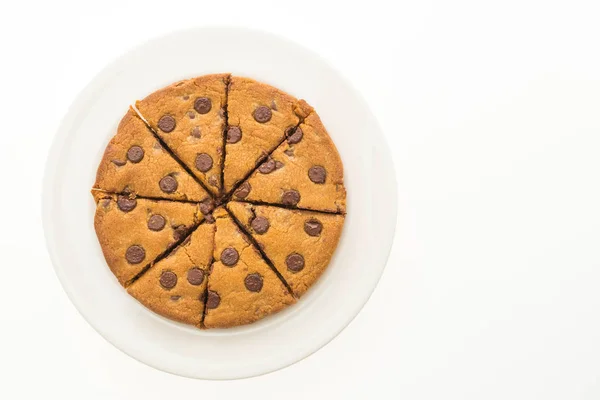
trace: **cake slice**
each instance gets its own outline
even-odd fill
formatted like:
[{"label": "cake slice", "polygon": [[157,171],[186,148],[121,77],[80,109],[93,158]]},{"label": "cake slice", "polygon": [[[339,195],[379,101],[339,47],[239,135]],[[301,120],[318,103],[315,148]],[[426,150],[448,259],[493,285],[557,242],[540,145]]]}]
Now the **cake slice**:
[{"label": "cake slice", "polygon": [[225,126],[226,91],[229,74],[213,74],[178,82],[151,94],[144,99],[136,102],[136,108],[156,133],[173,152],[205,186],[209,190],[216,195],[220,193],[223,152],[223,137]]},{"label": "cake slice", "polygon": [[198,205],[189,203],[164,201],[157,201],[113,195],[109,196],[103,193],[95,192],[97,204],[94,225],[106,262],[120,283],[124,286],[158,257],[185,238],[189,231],[199,224],[202,218]]},{"label": "cake slice", "polygon": [[93,188],[98,190],[115,193],[131,193],[139,196],[177,200],[186,200],[201,201],[208,198],[208,194],[159,143],[152,133],[131,108],[121,120],[116,133],[107,146],[97,171],[96,181]]},{"label": "cake slice", "polygon": [[295,128],[302,118],[310,112],[310,107],[303,101],[297,99],[275,88],[248,78],[236,77],[231,77],[228,95],[228,124],[226,142],[226,156],[224,170],[224,187],[226,194],[251,171],[265,157],[283,141],[288,130]]},{"label": "cake slice", "polygon": [[209,224],[205,221],[182,243],[178,246],[166,257],[159,261],[137,280],[128,287],[128,292],[145,306],[157,313],[173,320],[200,327],[204,306],[204,296],[209,270],[213,255],[215,224]]},{"label": "cake slice", "polygon": [[216,220],[216,229],[214,257],[212,272],[209,278],[204,323],[205,328],[226,328],[250,323],[277,312],[296,301],[281,280],[270,268],[250,242],[223,208],[218,208],[213,214]]},{"label": "cake slice", "polygon": [[247,203],[232,201],[226,206],[237,220],[252,236],[291,288],[296,297],[302,296],[306,291],[321,275],[329,263],[340,239],[345,217],[341,215],[329,214],[298,210],[292,210],[274,206],[257,206]]},{"label": "cake slice", "polygon": [[312,112],[298,127],[271,155],[239,188],[234,194],[234,199],[244,199],[250,201],[262,202],[306,209],[344,213],[346,209],[346,193],[343,183],[343,166],[336,148],[317,114]]}]

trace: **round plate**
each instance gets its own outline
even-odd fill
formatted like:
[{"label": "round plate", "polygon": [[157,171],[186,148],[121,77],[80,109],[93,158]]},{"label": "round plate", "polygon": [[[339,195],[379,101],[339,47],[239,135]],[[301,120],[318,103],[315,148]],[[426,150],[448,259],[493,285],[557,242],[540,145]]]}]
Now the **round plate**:
[{"label": "round plate", "polygon": [[[307,357],[338,335],[360,311],[374,289],[384,269],[394,235],[397,207],[395,174],[389,151],[377,122],[363,99],[341,75],[316,54],[298,45],[270,34],[246,29],[211,27],[179,32],[150,41],[129,52],[104,69],[78,96],[60,125],[47,162],[43,196],[43,220],[48,249],[57,274],[68,296],[85,319],[108,341],[127,354],[148,365],[177,375],[207,379],[230,379],[248,377],[275,371]],[[94,182],[96,170],[106,145],[116,131],[117,125],[129,105],[153,91],[178,80],[214,72],[227,72],[260,80],[306,100],[315,108],[336,144],[344,163],[348,199],[346,223],[339,246],[330,265],[321,278],[296,305],[254,324],[232,329],[203,331],[167,320],[146,309],[123,290],[106,265],[93,228],[95,205],[89,192]]]}]

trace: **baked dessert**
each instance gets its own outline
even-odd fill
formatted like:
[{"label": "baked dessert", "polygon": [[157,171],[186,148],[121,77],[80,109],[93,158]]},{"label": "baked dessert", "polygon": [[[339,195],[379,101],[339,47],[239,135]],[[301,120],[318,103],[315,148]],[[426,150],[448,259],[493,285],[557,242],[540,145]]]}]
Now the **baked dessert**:
[{"label": "baked dessert", "polygon": [[344,222],[344,216],[340,215],[299,210],[294,210],[271,206],[260,206],[252,204],[232,201],[226,205],[236,220],[250,233],[262,251],[288,284],[296,297],[302,296],[306,291],[320,276],[328,265],[339,240]]},{"label": "baked dessert", "polygon": [[237,185],[246,175],[284,140],[287,134],[291,134],[300,122],[312,110],[305,102],[297,99],[275,88],[248,78],[230,77],[227,108],[228,114],[228,125],[226,137],[226,158],[224,168],[224,188],[228,192]]},{"label": "baked dessert", "polygon": [[116,133],[107,146],[97,171],[96,181],[93,188],[111,193],[130,193],[138,196],[179,200],[201,201],[209,198],[208,194],[184,169],[177,160],[172,157],[147,127],[134,110],[130,109],[121,120]]},{"label": "baked dessert", "polygon": [[215,225],[204,221],[186,240],[173,249],[171,253],[157,263],[146,273],[128,287],[128,292],[145,306],[157,313],[177,321],[200,327],[204,310],[206,286],[213,255]]},{"label": "baked dessert", "polygon": [[250,323],[276,312],[296,301],[282,282],[261,256],[259,252],[242,232],[223,208],[219,208],[215,213],[216,225],[216,232],[212,271],[209,278],[204,326],[208,328],[220,328],[236,326]]},{"label": "baked dessert", "polygon": [[346,191],[344,186],[342,161],[319,116],[307,103],[271,86],[251,79],[223,74],[211,74],[175,83],[146,96],[125,114],[100,163],[92,191],[96,204],[95,229],[107,264],[121,285],[145,307],[167,318],[201,328],[228,328],[252,323],[273,314],[294,303],[319,279],[332,259],[343,229],[346,212]]},{"label": "baked dessert", "polygon": [[229,78],[229,74],[213,74],[178,82],[151,94],[142,100],[136,102],[136,107],[140,112],[153,130],[173,152],[205,186],[213,195],[217,195],[221,187],[221,176],[223,156],[223,134],[225,123],[226,90]]},{"label": "baked dessert", "polygon": [[198,204],[178,202],[158,201],[139,198],[132,198],[121,195],[107,195],[103,193],[95,193],[97,204],[94,222],[95,229],[104,255],[108,265],[121,284],[126,285],[160,256],[167,253],[173,246],[186,237],[188,232],[201,222],[202,217]]},{"label": "baked dessert", "polygon": [[343,182],[343,168],[341,160],[333,143],[317,114],[312,112],[299,126],[252,174],[246,181],[251,189],[244,198],[249,201],[264,202],[314,210],[319,210],[337,212],[345,212],[345,204],[346,194]]}]

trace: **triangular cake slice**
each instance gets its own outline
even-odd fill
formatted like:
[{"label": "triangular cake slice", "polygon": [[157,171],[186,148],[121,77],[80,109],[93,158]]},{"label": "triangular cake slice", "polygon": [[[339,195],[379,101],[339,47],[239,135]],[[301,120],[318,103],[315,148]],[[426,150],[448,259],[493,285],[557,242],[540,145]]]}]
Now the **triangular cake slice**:
[{"label": "triangular cake slice", "polygon": [[213,74],[178,82],[151,94],[143,100],[136,102],[137,109],[152,128],[161,138],[177,157],[181,159],[203,184],[214,194],[220,193],[221,182],[223,147],[223,139],[225,120],[224,110],[226,102],[226,90],[229,74]]},{"label": "triangular cake slice", "polygon": [[166,257],[159,261],[137,280],[128,287],[128,292],[146,307],[161,315],[174,320],[200,327],[204,306],[204,296],[209,270],[213,255],[215,225],[204,222],[182,243],[178,246]]},{"label": "triangular cake slice", "polygon": [[312,113],[303,122],[295,132],[291,134],[251,176],[239,188],[234,194],[234,198],[296,207],[314,210],[338,212],[346,212],[346,193],[343,183],[343,166],[336,148],[316,113]]},{"label": "triangular cake slice", "polygon": [[205,328],[226,328],[250,323],[277,312],[296,301],[279,278],[271,269],[224,209],[219,207],[213,214],[216,219],[216,229],[214,259],[212,272],[209,278],[204,324]]},{"label": "triangular cake slice", "polygon": [[158,201],[114,195],[106,197],[104,193],[95,193],[97,204],[94,225],[101,247],[108,265],[121,284],[125,285],[148,265],[152,263],[156,258],[185,237],[191,229],[199,224],[202,218],[198,205],[190,203],[163,201]]},{"label": "triangular cake slice", "polygon": [[253,169],[268,154],[280,144],[285,137],[286,131],[297,126],[301,118],[310,113],[310,107],[303,101],[295,98],[275,88],[248,78],[236,77],[231,77],[228,95],[228,122],[226,152],[226,157],[224,171],[224,186],[226,194]]},{"label": "triangular cake slice", "polygon": [[200,201],[208,198],[208,193],[199,185],[197,181],[184,170],[161,145],[144,123],[131,108],[120,122],[116,134],[107,146],[98,169],[94,189],[115,193],[130,193],[141,196],[167,199]]},{"label": "triangular cake slice", "polygon": [[254,238],[266,255],[286,281],[293,291],[296,297],[302,296],[306,291],[319,277],[328,265],[340,239],[345,217],[341,215],[320,213],[301,210],[294,210],[273,206],[257,206],[247,203],[231,201],[227,207],[234,216]]}]

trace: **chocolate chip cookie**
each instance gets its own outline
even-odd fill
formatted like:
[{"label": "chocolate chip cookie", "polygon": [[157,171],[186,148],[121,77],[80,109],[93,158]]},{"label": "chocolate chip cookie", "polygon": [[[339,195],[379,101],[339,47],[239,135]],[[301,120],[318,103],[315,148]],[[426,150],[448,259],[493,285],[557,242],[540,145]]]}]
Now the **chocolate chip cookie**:
[{"label": "chocolate chip cookie", "polygon": [[96,181],[93,188],[99,190],[114,193],[128,193],[141,196],[178,200],[186,200],[201,201],[209,197],[208,193],[200,186],[162,146],[145,124],[131,108],[121,120],[116,133],[107,146],[97,171]]},{"label": "chocolate chip cookie", "polygon": [[223,145],[223,136],[225,121],[226,89],[229,78],[229,74],[213,74],[178,82],[151,94],[144,99],[136,103],[136,107],[144,117],[154,131],[158,135],[182,162],[186,164],[194,175],[203,182],[204,186],[214,195],[219,194],[221,187],[221,180]]},{"label": "chocolate chip cookie", "polygon": [[117,195],[108,195],[101,193],[96,193],[97,204],[94,225],[106,262],[121,284],[125,285],[151,264],[162,254],[168,251],[175,244],[186,236],[188,232],[200,223],[202,217],[197,204],[188,203],[150,200]]},{"label": "chocolate chip cookie", "polygon": [[264,83],[228,74],[212,74],[178,82],[148,95],[124,116],[100,163],[92,193],[96,202],[95,229],[108,266],[129,294],[149,309],[170,319],[201,328],[226,328],[251,323],[275,313],[297,301],[322,274],[331,260],[341,235],[346,213],[346,196],[341,159],[318,115],[307,103]]},{"label": "chocolate chip cookie", "polygon": [[258,168],[247,180],[248,185],[251,189],[244,198],[251,201],[258,201],[314,210],[320,210],[338,212],[345,212],[346,206],[346,192],[343,183],[343,166],[336,148],[317,114],[312,113],[293,131],[288,134],[287,140],[280,145]]},{"label": "chocolate chip cookie", "polygon": [[268,258],[289,285],[296,297],[302,296],[311,285],[318,279],[329,263],[341,235],[344,222],[344,215],[339,215],[298,210],[293,210],[271,206],[257,206],[246,203],[232,201],[228,203],[227,207],[233,215],[253,237]]},{"label": "chocolate chip cookie", "polygon": [[263,318],[268,315],[275,313],[296,301],[284,284],[272,270],[223,208],[218,208],[214,214],[216,221],[216,233],[212,272],[209,278],[204,326],[208,328],[223,328],[247,324]]},{"label": "chocolate chip cookie", "polygon": [[224,185],[225,191],[229,191],[255,167],[257,163],[279,145],[285,137],[285,132],[295,128],[303,117],[311,111],[310,107],[303,101],[295,98],[271,86],[247,78],[231,77],[228,94],[228,124],[226,140],[226,158],[224,168]]},{"label": "chocolate chip cookie", "polygon": [[203,222],[190,236],[163,259],[154,264],[146,273],[128,287],[128,292],[146,307],[168,318],[181,322],[200,327],[204,310],[206,286],[213,255],[215,225]]}]

